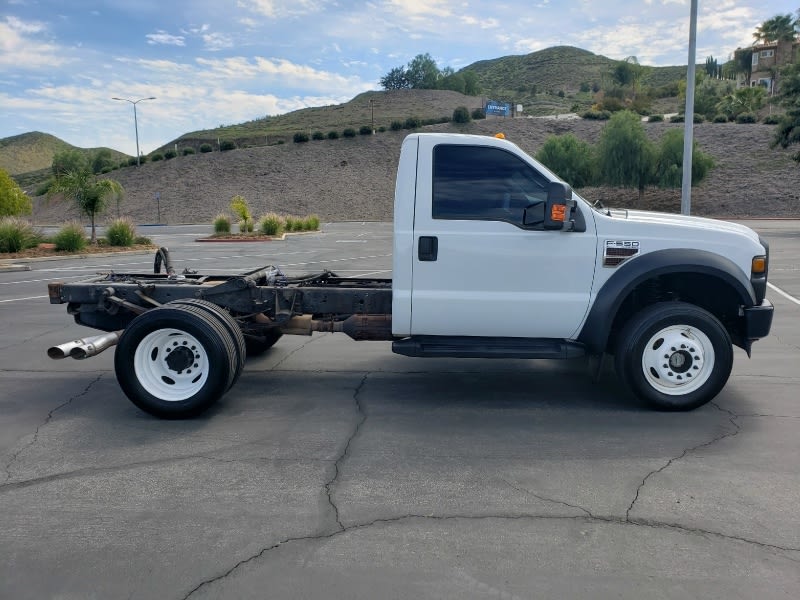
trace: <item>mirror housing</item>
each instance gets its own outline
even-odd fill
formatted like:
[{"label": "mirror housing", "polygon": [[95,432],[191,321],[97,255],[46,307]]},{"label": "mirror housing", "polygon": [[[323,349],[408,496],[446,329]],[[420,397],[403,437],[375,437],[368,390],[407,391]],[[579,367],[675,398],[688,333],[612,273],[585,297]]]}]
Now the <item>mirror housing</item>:
[{"label": "mirror housing", "polygon": [[561,182],[550,182],[545,206],[543,228],[546,230],[560,230],[570,223],[572,212],[576,202],[572,199],[572,189],[568,184]]}]

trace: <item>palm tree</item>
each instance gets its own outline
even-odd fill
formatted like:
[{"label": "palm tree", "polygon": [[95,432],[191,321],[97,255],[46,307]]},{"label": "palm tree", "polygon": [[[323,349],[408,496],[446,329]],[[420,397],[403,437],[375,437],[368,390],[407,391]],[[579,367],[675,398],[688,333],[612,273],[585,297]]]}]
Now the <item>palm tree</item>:
[{"label": "palm tree", "polygon": [[124,194],[124,190],[121,184],[115,180],[106,178],[100,179],[93,174],[89,168],[83,169],[69,171],[57,179],[51,187],[48,193],[48,198],[60,193],[67,199],[74,201],[81,213],[89,217],[91,221],[91,243],[97,244],[95,217],[105,211],[111,198],[119,201]]},{"label": "palm tree", "polygon": [[777,15],[763,22],[756,30],[753,35],[756,41],[764,44],[783,41],[793,41],[797,35],[797,20],[789,13],[784,15]]}]

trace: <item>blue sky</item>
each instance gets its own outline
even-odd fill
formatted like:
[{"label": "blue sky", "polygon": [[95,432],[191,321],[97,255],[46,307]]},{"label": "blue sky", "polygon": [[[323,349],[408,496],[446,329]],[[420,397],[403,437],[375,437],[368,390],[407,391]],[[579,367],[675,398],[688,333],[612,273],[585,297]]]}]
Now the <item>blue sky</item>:
[{"label": "blue sky", "polygon": [[[530,2],[503,0],[374,0],[362,3],[343,0],[3,0],[0,9],[0,138],[36,130],[51,133],[79,147],[107,146],[135,155],[132,105],[110,99],[115,96],[132,100],[155,95],[156,99],[137,104],[140,147],[145,154],[188,131],[227,125],[307,107],[341,103],[366,90],[379,89],[378,79],[393,67],[404,65],[417,54],[429,52],[441,66],[460,68],[479,60],[526,53],[557,45],[572,45],[619,60],[632,55],[647,65],[687,64],[689,0],[534,0]],[[724,61],[736,47],[750,45],[755,26],[777,14],[796,13],[800,0],[699,0],[698,63],[710,54]]]}]

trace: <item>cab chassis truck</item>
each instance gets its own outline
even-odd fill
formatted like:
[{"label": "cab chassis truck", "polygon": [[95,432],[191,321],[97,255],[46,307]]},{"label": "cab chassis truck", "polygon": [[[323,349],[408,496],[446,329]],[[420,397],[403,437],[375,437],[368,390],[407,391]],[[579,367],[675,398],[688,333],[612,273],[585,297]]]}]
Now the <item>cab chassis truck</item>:
[{"label": "cab chassis truck", "polygon": [[412,134],[403,141],[397,175],[394,208],[393,279],[342,278],[329,271],[289,277],[274,265],[239,274],[205,275],[190,271],[175,273],[167,248],[157,250],[153,273],[105,273],[83,282],[49,284],[50,303],[65,304],[77,323],[106,333],[50,347],[49,357],[86,359],[116,345],[114,368],[124,394],[142,410],[162,418],[187,418],[202,413],[226,393],[239,378],[247,356],[267,351],[284,334],[310,335],[314,332],[342,332],[356,340],[391,340],[392,352],[413,357],[528,358],[549,359],[614,355],[617,376],[633,394],[659,410],[691,410],[713,399],[725,385],[732,369],[734,344],[750,354],[753,342],[769,334],[774,310],[766,296],[769,245],[748,227],[716,220],[639,211],[609,209],[578,197],[567,184],[508,140],[495,137],[453,134]]}]

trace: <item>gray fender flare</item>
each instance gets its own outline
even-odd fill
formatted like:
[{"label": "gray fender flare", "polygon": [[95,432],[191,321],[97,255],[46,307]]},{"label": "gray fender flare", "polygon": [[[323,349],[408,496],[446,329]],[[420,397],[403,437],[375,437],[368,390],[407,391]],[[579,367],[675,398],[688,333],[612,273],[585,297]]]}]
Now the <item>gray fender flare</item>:
[{"label": "gray fender flare", "polygon": [[676,273],[693,273],[712,276],[730,285],[736,291],[738,303],[745,306],[753,306],[756,302],[755,293],[749,279],[734,262],[723,256],[702,250],[690,249],[667,249],[648,253],[622,264],[598,292],[577,339],[584,344],[589,352],[598,354],[604,352],[613,322],[622,303],[639,284],[653,277]]}]

